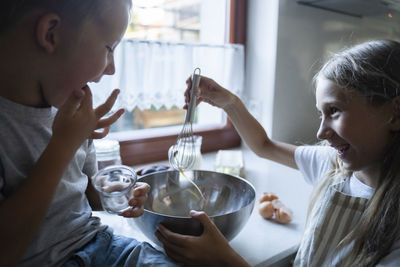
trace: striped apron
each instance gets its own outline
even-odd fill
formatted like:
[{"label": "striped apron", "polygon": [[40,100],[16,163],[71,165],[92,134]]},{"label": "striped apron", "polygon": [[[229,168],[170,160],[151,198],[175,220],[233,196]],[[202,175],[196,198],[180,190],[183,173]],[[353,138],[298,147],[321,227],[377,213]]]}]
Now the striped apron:
[{"label": "striped apron", "polygon": [[320,195],[311,212],[294,264],[296,266],[342,266],[340,263],[351,251],[353,244],[351,243],[347,246],[336,249],[339,243],[355,226],[359,220],[363,211],[365,210],[368,199],[346,195],[342,191],[346,180],[341,180],[340,182],[328,185],[325,190],[321,191]]}]

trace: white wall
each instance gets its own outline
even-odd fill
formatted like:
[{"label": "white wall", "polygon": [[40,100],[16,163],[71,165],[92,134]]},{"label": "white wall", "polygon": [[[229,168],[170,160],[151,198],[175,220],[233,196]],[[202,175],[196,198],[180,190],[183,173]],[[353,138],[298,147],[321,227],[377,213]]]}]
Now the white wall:
[{"label": "white wall", "polygon": [[279,0],[270,0],[266,1],[260,0],[251,0],[247,2],[248,4],[247,19],[246,63],[246,71],[244,95],[243,98],[249,109],[249,102],[254,102],[253,104],[258,105],[259,110],[250,110],[263,125],[270,134],[272,127],[272,121],[274,93],[275,73],[275,60],[277,44],[278,18],[278,14]]},{"label": "white wall", "polygon": [[396,27],[399,23],[383,17],[357,18],[307,6],[300,5],[294,0],[248,0],[247,44],[246,53],[246,91],[251,99],[257,99],[263,107],[260,121],[273,139],[294,143],[311,143],[315,141],[315,134],[319,125],[319,120],[316,112],[312,81],[313,76],[329,53],[365,40],[381,38],[400,39],[400,34]]}]

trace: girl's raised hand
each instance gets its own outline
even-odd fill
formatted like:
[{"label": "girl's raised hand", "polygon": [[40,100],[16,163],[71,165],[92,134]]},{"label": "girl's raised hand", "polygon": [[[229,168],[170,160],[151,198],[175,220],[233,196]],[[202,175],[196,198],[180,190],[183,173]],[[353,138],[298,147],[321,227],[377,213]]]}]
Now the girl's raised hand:
[{"label": "girl's raised hand", "polygon": [[183,263],[188,266],[248,266],[244,261],[230,246],[228,242],[215,225],[204,212],[191,211],[190,215],[201,222],[203,226],[203,233],[199,236],[182,235],[172,232],[162,225],[159,225],[159,229],[155,234],[158,239],[163,243],[165,251],[171,258],[180,263]]},{"label": "girl's raised hand", "polygon": [[[95,139],[104,137],[108,133],[110,125],[118,119],[122,115],[124,111],[123,109],[119,110],[109,117],[102,119],[102,117],[110,111],[116,100],[119,90],[114,90],[108,99],[101,105],[95,109],[93,109],[92,102],[92,95],[88,86],[85,86],[81,91],[73,92],[64,104],[60,108],[55,118],[53,125],[53,139],[61,140],[67,146],[76,149],[80,146],[85,139],[89,138],[93,138]],[[96,129],[104,128],[102,132],[97,132]]]},{"label": "girl's raised hand", "polygon": [[[217,83],[213,80],[205,76],[201,76],[199,87],[194,92],[197,97],[197,104],[203,101],[217,107],[224,109],[231,104],[234,103],[236,96],[229,91],[222,87]],[[185,104],[184,108],[186,109],[190,100],[190,94],[189,94],[192,84],[192,80],[190,76],[186,81],[187,87],[185,91]]]}]

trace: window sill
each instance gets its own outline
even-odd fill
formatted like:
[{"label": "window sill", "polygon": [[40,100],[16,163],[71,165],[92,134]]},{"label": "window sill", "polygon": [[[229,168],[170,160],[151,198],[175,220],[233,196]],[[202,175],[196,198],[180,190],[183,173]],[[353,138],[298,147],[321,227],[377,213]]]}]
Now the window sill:
[{"label": "window sill", "polygon": [[[120,147],[122,163],[129,166],[164,160],[168,159],[168,150],[176,141],[178,134],[165,134],[165,132],[160,132],[159,135],[154,134],[146,137],[141,136],[133,137],[132,136],[115,138],[120,142]],[[230,122],[228,122],[225,126],[216,128],[198,130],[193,133],[203,137],[201,152],[203,153],[241,146],[241,141],[240,137]]]}]

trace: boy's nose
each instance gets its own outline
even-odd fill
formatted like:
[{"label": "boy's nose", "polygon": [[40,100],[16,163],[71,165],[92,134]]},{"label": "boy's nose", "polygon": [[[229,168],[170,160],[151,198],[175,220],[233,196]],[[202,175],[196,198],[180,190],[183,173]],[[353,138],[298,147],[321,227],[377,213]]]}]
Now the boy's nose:
[{"label": "boy's nose", "polygon": [[108,63],[104,71],[104,74],[107,75],[113,75],[115,72],[114,58],[112,56]]}]

